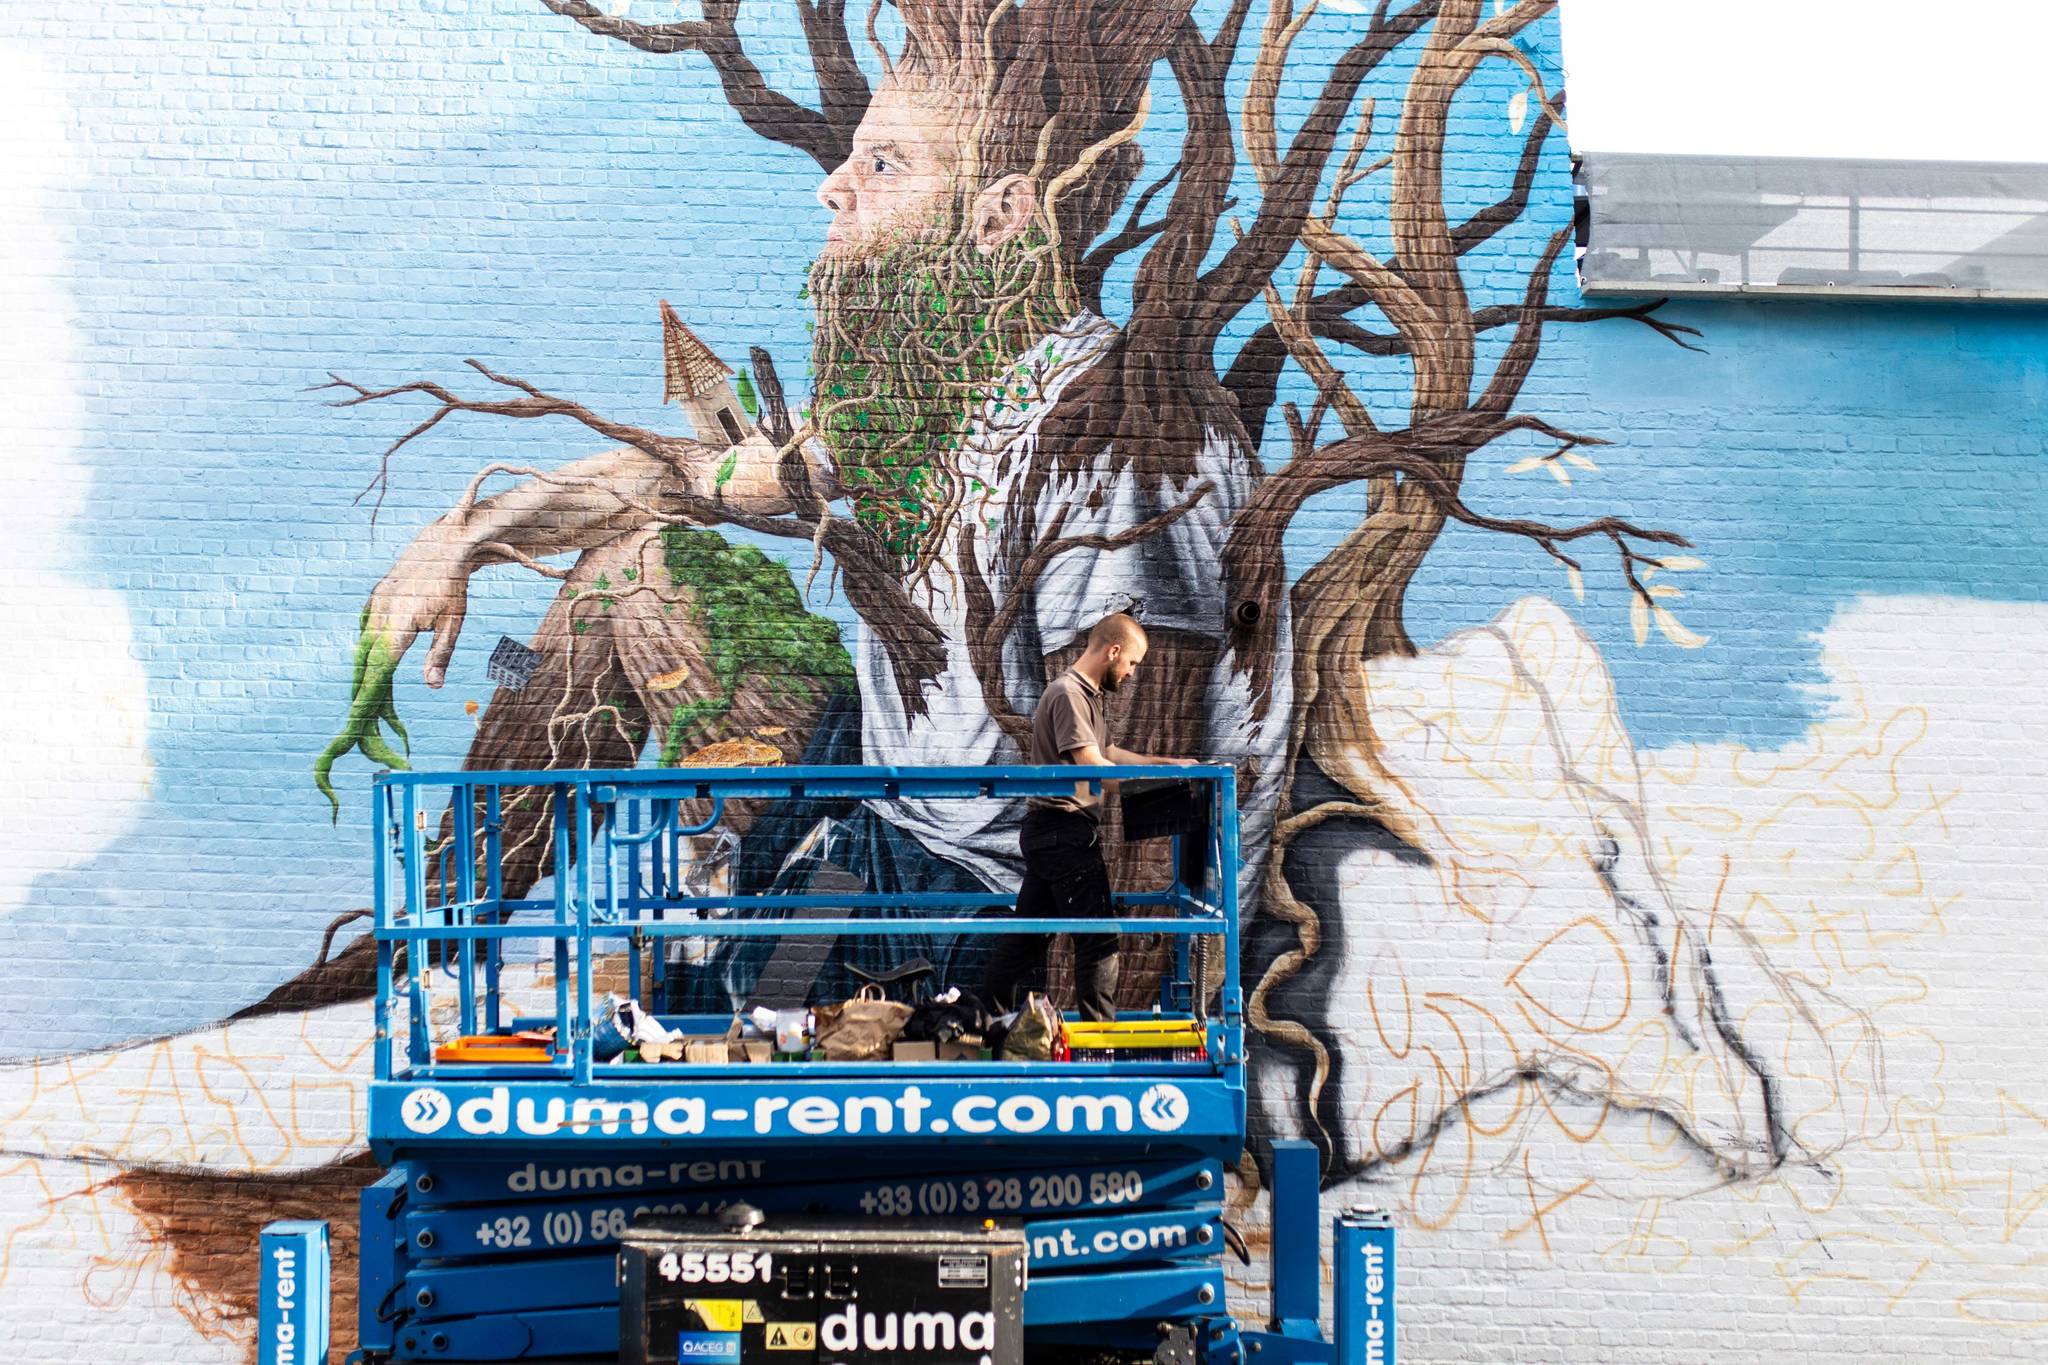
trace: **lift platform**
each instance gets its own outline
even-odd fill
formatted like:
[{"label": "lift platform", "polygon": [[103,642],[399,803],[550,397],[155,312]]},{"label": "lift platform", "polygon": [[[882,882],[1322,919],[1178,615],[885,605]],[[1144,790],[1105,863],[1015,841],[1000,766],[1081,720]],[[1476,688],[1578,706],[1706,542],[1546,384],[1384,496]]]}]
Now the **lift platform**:
[{"label": "lift platform", "polygon": [[[734,845],[726,820],[735,808],[808,810],[818,800],[865,803],[881,814],[974,802],[971,824],[1016,820],[1026,799],[1161,775],[1160,768],[788,768],[382,774],[374,786],[375,1071],[369,1098],[370,1146],[389,1172],[362,1197],[359,1358],[367,1362],[621,1359],[620,1245],[649,1228],[746,1204],[766,1220],[920,1221],[1020,1229],[1027,1254],[1020,1316],[1030,1349],[1068,1343],[1174,1362],[1392,1360],[1390,1329],[1346,1354],[1317,1337],[1316,1155],[1305,1147],[1280,1154],[1276,1207],[1294,1210],[1289,1288],[1275,1299],[1273,1331],[1241,1331],[1225,1306],[1223,1180],[1246,1146],[1235,775],[1227,766],[1172,769],[1196,794],[1175,833],[1165,886],[1117,895],[1114,920],[1016,919],[1012,892],[875,892],[843,878],[770,894],[734,893],[713,864]],[[1128,1059],[1091,1049],[1084,1060],[765,1060],[627,1061],[620,1056],[613,993],[685,1036],[721,1037],[751,992],[743,969],[749,944],[800,938],[819,958],[839,944],[942,943],[960,971],[998,934],[1106,933],[1165,936],[1170,946],[1155,1008],[1132,1015],[1200,1045]],[[683,964],[722,984],[721,1011],[666,1011]],[[542,882],[521,896],[507,893],[507,867],[547,839]],[[1348,1281],[1340,1219],[1339,1292]],[[1391,1248],[1382,1285],[1391,1316]]]}]

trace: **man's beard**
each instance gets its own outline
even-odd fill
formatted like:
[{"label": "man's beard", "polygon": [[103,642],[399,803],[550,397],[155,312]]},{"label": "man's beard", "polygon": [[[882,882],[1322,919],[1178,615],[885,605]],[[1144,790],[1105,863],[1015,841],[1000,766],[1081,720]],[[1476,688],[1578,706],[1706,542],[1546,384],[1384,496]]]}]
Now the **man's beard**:
[{"label": "man's beard", "polygon": [[808,292],[817,313],[812,360],[815,394],[811,422],[830,451],[857,518],[912,575],[921,572],[936,558],[964,502],[978,491],[962,472],[961,447],[973,417],[997,388],[1022,348],[1067,320],[1055,304],[1050,255],[1042,236],[1032,231],[984,255],[964,236],[945,231],[901,239],[857,258],[823,258],[812,267]]}]

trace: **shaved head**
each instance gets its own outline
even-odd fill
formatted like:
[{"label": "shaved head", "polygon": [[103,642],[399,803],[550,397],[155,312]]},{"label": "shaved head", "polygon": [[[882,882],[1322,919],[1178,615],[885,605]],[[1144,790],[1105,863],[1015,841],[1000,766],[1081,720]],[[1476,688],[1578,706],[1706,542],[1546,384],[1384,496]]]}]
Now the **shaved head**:
[{"label": "shaved head", "polygon": [[1147,640],[1147,636],[1141,624],[1133,617],[1124,613],[1116,613],[1102,619],[1090,631],[1087,642],[1087,648],[1092,650],[1112,645],[1119,645],[1127,648]]}]

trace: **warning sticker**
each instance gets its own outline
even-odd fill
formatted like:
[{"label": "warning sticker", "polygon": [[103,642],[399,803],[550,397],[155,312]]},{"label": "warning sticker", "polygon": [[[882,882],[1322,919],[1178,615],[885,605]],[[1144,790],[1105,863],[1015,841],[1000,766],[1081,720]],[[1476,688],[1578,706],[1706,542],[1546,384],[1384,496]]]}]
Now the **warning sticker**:
[{"label": "warning sticker", "polygon": [[937,1276],[939,1285],[945,1288],[986,1288],[989,1281],[989,1258],[985,1255],[956,1255],[939,1256]]},{"label": "warning sticker", "polygon": [[764,1344],[767,1350],[801,1350],[808,1351],[816,1349],[816,1326],[809,1323],[771,1323],[766,1326]]},{"label": "warning sticker", "polygon": [[704,1330],[711,1332],[736,1333],[741,1331],[746,1320],[745,1309],[752,1305],[736,1300],[714,1300],[690,1299],[684,1301],[684,1308],[696,1315]]}]

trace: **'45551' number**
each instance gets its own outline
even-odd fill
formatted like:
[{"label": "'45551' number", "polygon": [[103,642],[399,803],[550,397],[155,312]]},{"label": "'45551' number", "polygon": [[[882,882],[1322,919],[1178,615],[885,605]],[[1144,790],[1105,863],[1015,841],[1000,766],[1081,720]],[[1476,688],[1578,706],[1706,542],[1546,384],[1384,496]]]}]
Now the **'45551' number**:
[{"label": "'45551' number", "polygon": [[743,1251],[672,1252],[662,1255],[657,1267],[658,1275],[671,1282],[717,1284],[748,1284],[769,1279],[772,1268],[772,1253]]}]

